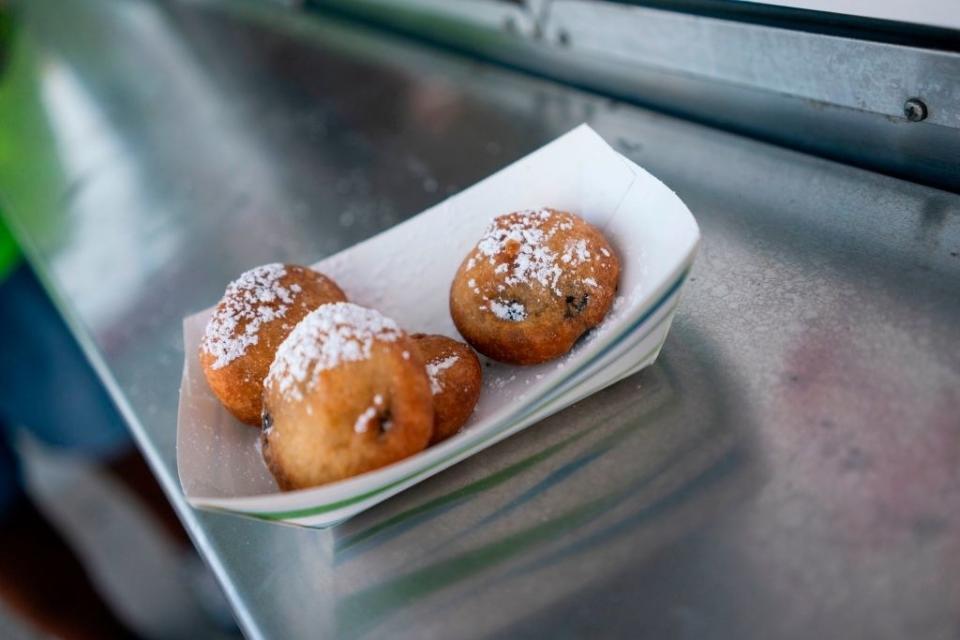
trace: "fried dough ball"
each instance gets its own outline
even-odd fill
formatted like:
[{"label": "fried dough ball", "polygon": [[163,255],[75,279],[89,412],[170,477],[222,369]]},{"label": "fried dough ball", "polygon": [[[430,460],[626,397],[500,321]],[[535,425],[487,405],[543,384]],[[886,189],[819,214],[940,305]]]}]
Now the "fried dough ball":
[{"label": "fried dough ball", "polygon": [[242,422],[259,426],[262,412],[262,384],[278,347],[302,318],[322,304],[346,300],[344,293],[331,279],[306,267],[273,263],[251,269],[229,284],[206,328],[199,354],[201,365],[209,385],[226,409]]},{"label": "fried dough ball", "polygon": [[620,271],[619,260],[610,244],[599,230],[572,213],[545,208],[511,213],[495,218],[476,246],[465,258],[454,278],[450,293],[450,311],[456,327],[471,346],[484,355],[506,363],[526,365],[541,363],[564,355],[584,333],[601,322],[611,307],[616,293]]},{"label": "fried dough ball", "polygon": [[302,320],[280,347],[264,383],[263,458],[283,490],[307,488],[351,477],[392,463],[425,449],[432,436],[434,415],[429,378],[413,341],[391,320],[377,312],[348,302],[323,305]]},{"label": "fried dough ball", "polygon": [[478,357],[468,345],[441,335],[413,334],[412,338],[426,369],[430,381],[434,408],[434,430],[431,444],[435,444],[453,435],[467,422],[475,407],[481,391],[482,370]]}]

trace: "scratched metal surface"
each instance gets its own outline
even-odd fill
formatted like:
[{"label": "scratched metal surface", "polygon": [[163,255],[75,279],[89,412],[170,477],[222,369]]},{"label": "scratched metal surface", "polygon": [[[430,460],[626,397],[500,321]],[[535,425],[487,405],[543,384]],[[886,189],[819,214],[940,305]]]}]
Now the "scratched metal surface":
[{"label": "scratched metal surface", "polygon": [[[0,196],[28,254],[127,414],[131,427],[225,587],[248,637],[484,638],[489,637],[956,638],[960,623],[960,197],[790,152],[319,18],[241,2],[171,3],[30,0],[24,7],[14,56],[0,83]],[[174,447],[182,316],[215,302],[226,282],[247,267],[272,260],[311,262],[391,226],[584,121],[676,190],[703,227],[704,247],[663,355],[655,366],[466,461],[332,531],[301,530],[192,511],[178,497]]]}]

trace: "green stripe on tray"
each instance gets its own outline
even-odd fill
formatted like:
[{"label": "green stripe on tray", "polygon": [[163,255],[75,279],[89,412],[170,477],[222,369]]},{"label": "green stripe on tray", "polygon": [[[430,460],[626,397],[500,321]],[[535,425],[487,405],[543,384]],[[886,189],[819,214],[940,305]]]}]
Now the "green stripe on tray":
[{"label": "green stripe on tray", "polygon": [[[276,521],[300,519],[323,514],[361,502],[398,486],[420,476],[424,476],[437,467],[472,449],[480,450],[494,438],[523,419],[545,407],[570,380],[608,353],[636,328],[640,326],[656,313],[680,288],[690,271],[689,266],[655,303],[638,320],[633,323],[619,336],[567,377],[561,380],[541,397],[541,401],[504,420],[501,427],[482,441],[468,445],[426,467],[395,481],[355,496],[326,504],[285,511],[266,512],[235,511],[219,508],[219,510],[237,513],[266,521]],[[660,344],[637,361],[643,362],[659,349]],[[640,339],[644,339],[663,323],[658,323],[647,331]]]}]

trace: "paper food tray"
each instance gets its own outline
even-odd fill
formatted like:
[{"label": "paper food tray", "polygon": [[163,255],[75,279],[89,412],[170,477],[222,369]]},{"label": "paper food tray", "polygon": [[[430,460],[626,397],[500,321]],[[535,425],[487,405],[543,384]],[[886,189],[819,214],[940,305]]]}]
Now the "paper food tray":
[{"label": "paper food tray", "polygon": [[[468,189],[378,235],[313,265],[338,283],[352,302],[378,309],[409,332],[439,333],[459,338],[448,312],[448,289],[459,264],[496,215],[518,210],[548,207],[575,212],[602,230],[621,258],[622,271],[617,301],[605,321],[561,359],[528,368],[495,363],[484,367],[484,387],[475,412],[462,431],[450,439],[392,465],[338,482],[307,490],[280,492],[264,464],[257,448],[258,430],[238,422],[222,407],[207,385],[198,360],[199,344],[212,308],[184,319],[185,363],[180,395],[177,441],[178,471],[185,496],[192,506],[314,528],[334,525],[374,505],[654,362],[665,339],[684,283],[697,251],[700,233],[693,216],[678,197],[654,177],[612,149],[588,126],[582,125]],[[410,283],[418,283],[412,295]]]}]

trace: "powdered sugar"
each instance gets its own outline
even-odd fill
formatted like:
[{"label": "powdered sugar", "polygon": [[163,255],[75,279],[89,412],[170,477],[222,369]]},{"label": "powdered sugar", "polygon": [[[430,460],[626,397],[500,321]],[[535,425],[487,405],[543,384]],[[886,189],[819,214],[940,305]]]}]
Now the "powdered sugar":
[{"label": "powdered sugar", "polygon": [[527,313],[525,306],[521,303],[517,302],[504,302],[497,300],[491,300],[488,304],[489,309],[500,319],[512,321],[522,321],[526,319]]},{"label": "powdered sugar", "polygon": [[302,399],[300,385],[306,383],[307,388],[312,388],[319,372],[337,367],[340,363],[360,361],[370,359],[374,342],[394,342],[403,334],[394,321],[374,310],[343,302],[323,305],[306,316],[280,346],[265,382],[266,388],[274,388],[289,398],[296,400]]},{"label": "powdered sugar", "polygon": [[209,321],[200,347],[215,358],[212,369],[221,369],[246,353],[249,348],[259,342],[259,331],[263,325],[284,317],[302,287],[296,284],[286,287],[279,284],[287,272],[283,264],[273,263],[250,269],[228,285],[222,305],[218,307]]},{"label": "powdered sugar", "polygon": [[575,265],[585,262],[590,259],[591,254],[587,248],[586,242],[583,238],[573,242],[568,242],[565,247],[565,251],[562,258],[564,262],[571,262]]},{"label": "powdered sugar", "polygon": [[377,413],[377,409],[374,407],[369,407],[362,413],[358,417],[354,425],[354,431],[357,433],[364,433],[368,430],[370,421],[376,417]]},{"label": "powdered sugar", "polygon": [[[518,243],[517,252],[513,262],[513,268],[505,279],[506,283],[512,285],[534,281],[556,290],[558,281],[562,271],[556,262],[556,255],[545,244],[557,230],[557,224],[543,230],[543,222],[551,220],[555,215],[547,209],[522,211],[512,215],[512,220],[508,223],[496,220],[491,224],[477,246],[478,257],[486,257],[492,265],[496,262],[496,257],[508,247]],[[509,272],[509,268],[498,273]]]},{"label": "powdered sugar", "polygon": [[456,354],[440,360],[433,360],[425,366],[430,382],[432,395],[436,395],[443,391],[443,386],[439,378],[439,374],[453,366],[460,359]]},{"label": "powdered sugar", "polygon": [[[558,296],[563,295],[560,286],[560,279],[566,268],[576,267],[594,258],[585,239],[569,240],[560,253],[550,248],[550,242],[558,232],[571,231],[574,227],[572,215],[545,209],[526,210],[495,219],[489,226],[467,263],[467,271],[474,269],[479,262],[486,260],[494,269],[496,290],[501,293],[509,286],[538,283]],[[484,304],[479,307],[489,311],[502,320],[521,321],[527,319],[527,310],[522,303],[490,298],[482,294],[474,278],[469,278],[467,285],[477,294],[483,296]],[[512,252],[510,262],[501,261],[505,252]]]}]

